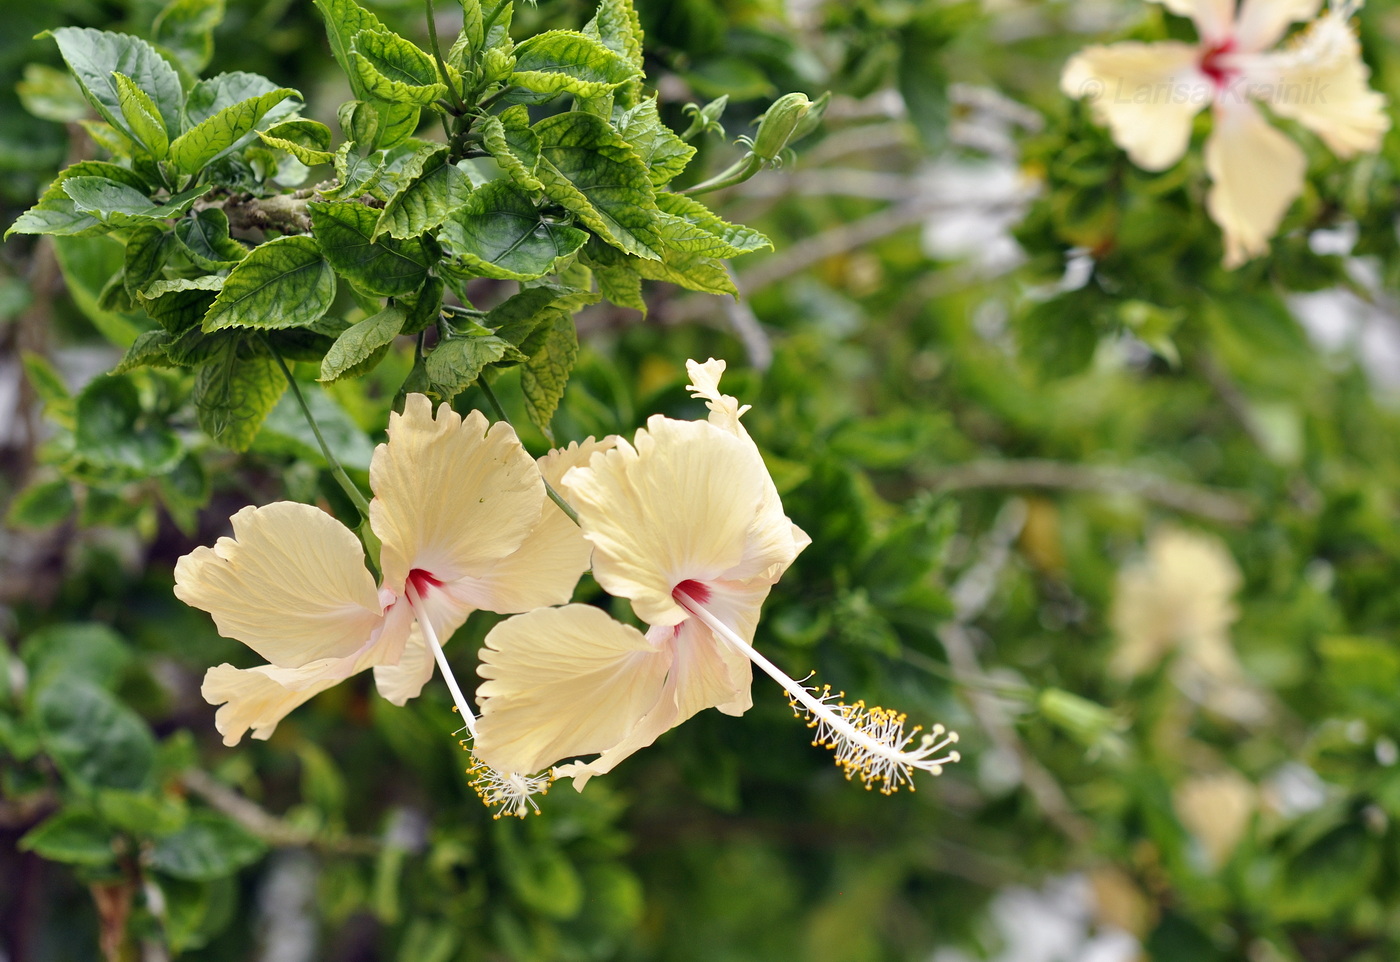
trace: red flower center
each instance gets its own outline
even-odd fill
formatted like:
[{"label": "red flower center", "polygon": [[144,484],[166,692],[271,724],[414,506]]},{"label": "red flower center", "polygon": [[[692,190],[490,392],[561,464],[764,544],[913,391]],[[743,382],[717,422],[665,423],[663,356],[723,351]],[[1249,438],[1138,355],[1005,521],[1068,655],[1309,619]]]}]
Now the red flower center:
[{"label": "red flower center", "polygon": [[427,571],[416,567],[410,571],[407,577],[407,584],[413,587],[419,598],[425,597],[430,587],[440,587],[443,583]]},{"label": "red flower center", "polygon": [[677,584],[673,589],[673,599],[680,601],[679,595],[683,593],[695,601],[701,604],[708,602],[711,593],[709,588],[702,583],[691,579],[687,579]]},{"label": "red flower center", "polygon": [[1200,61],[1200,68],[1212,81],[1218,87],[1224,87],[1235,71],[1221,63],[1222,58],[1233,52],[1235,44],[1232,38],[1206,50]]}]

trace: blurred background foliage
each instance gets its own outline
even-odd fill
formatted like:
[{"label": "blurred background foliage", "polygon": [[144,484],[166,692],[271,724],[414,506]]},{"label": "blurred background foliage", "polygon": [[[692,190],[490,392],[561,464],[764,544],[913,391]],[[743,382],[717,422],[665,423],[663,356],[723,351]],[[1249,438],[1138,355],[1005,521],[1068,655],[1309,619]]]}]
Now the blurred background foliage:
[{"label": "blurred background foliage", "polygon": [[[0,493],[9,517],[0,539],[0,958],[21,962],[83,958],[497,960],[875,960],[1375,962],[1400,957],[1400,608],[1396,489],[1400,479],[1400,253],[1394,224],[1400,139],[1345,165],[1307,136],[1309,181],[1267,257],[1224,272],[1199,147],[1162,174],[1139,171],[1057,86],[1063,60],[1089,41],[1182,35],[1182,24],[1151,4],[1028,0],[679,0],[641,4],[649,79],[673,128],[687,126],[681,105],[727,95],[730,141],[782,91],[834,92],[824,125],[785,167],[711,198],[723,216],[767,231],[777,249],[735,264],[742,302],[651,287],[648,315],[600,304],[578,316],[583,354],[553,428],[561,441],[635,429],[652,413],[698,416],[684,389],[683,359],[722,356],[791,516],[814,540],[769,599],[757,643],[787,668],[961,731],[964,761],[914,793],[885,798],[846,783],[763,678],[745,717],[703,713],[580,794],[558,785],[538,819],[493,821],[467,786],[446,693],[436,686],[398,710],[355,681],[316,697],[267,740],[224,749],[197,689],[206,666],[248,655],[170,593],[175,558],[220,536],[235,509],[286,497],[348,509],[292,409],[238,457],[202,438],[188,413],[188,379],[159,369],[105,379],[131,321],[96,304],[113,253],[94,243],[11,239],[0,262]],[[0,10],[0,203],[8,225],[65,162],[96,155],[73,116],[42,121],[25,110],[58,93],[53,44],[25,38],[67,24],[152,35],[163,1],[2,3]],[[308,94],[308,116],[328,122],[345,94],[311,3],[227,0],[206,70],[253,70]],[[412,356],[407,343],[368,379],[312,396],[351,472],[363,471]],[[1358,18],[1374,87],[1400,97],[1400,4],[1372,0]],[[592,13],[583,0],[543,0],[517,11],[516,32],[581,25]],[[420,4],[367,4],[404,36],[424,37]],[[478,612],[451,645],[465,673],[491,620]],[[690,178],[725,167],[737,149],[712,137]]]}]

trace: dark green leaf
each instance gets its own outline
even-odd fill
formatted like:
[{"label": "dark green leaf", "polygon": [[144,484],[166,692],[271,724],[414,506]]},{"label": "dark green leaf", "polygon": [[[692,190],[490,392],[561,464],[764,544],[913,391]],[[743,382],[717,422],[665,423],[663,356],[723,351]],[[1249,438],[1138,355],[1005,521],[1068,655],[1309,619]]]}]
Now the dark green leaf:
[{"label": "dark green leaf", "polygon": [[475,382],[486,366],[516,352],[508,342],[491,335],[479,336],[456,336],[443,341],[426,357],[425,368],[430,385],[429,393],[442,400],[449,400]]},{"label": "dark green leaf", "polygon": [[[178,335],[193,329],[196,333],[222,285],[222,278],[211,277],[190,281],[154,282],[143,294],[141,300],[147,315],[166,331]],[[181,363],[188,363],[172,353],[171,356]]]},{"label": "dark green leaf", "polygon": [[179,170],[188,174],[196,173],[209,163],[231,152],[245,140],[272,111],[290,97],[299,97],[300,93],[289,88],[278,88],[223,108],[181,135],[170,144],[170,162]]},{"label": "dark green leaf", "polygon": [[20,838],[18,848],[23,851],[31,851],[48,860],[68,864],[96,867],[115,863],[116,855],[112,830],[94,815],[66,808],[50,817]]},{"label": "dark green leaf", "polygon": [[334,271],[314,239],[304,236],[284,236],[256,247],[231,271],[203,322],[203,331],[209,332],[231,327],[274,329],[308,326],[325,314],[333,301],[336,287]]},{"label": "dark green leaf", "polygon": [[588,114],[571,112],[547,118],[533,127],[541,143],[541,160],[536,173],[548,196],[577,215],[582,222],[609,243],[622,250],[649,259],[660,259],[654,247],[655,197],[646,168],[631,147],[604,120]]},{"label": "dark green leaf", "polygon": [[285,380],[275,361],[263,356],[242,356],[238,340],[221,343],[198,372],[193,395],[201,428],[212,438],[235,451],[247,450],[259,431],[263,422],[285,390]]},{"label": "dark green leaf", "polygon": [[182,829],[159,839],[150,854],[151,867],[176,878],[191,881],[209,881],[229,875],[257,861],[265,852],[265,844],[226,817],[210,812],[195,812]]},{"label": "dark green leaf", "polygon": [[166,425],[163,419],[148,415],[142,410],[140,395],[135,385],[126,376],[96,377],[77,398],[75,442],[77,452],[94,465],[129,473],[138,477],[154,475],[171,469],[183,454],[183,447],[179,439]]},{"label": "dark green leaf", "polygon": [[510,83],[536,91],[554,93],[569,93],[583,97],[599,96],[634,78],[638,72],[626,59],[597,40],[578,32],[563,30],[552,30],[532,36],[515,47],[516,65]]},{"label": "dark green leaf", "polygon": [[[578,355],[578,343],[572,315],[563,311],[553,311],[543,332],[542,342],[525,363],[522,370],[521,381],[527,412],[532,422],[552,443],[553,437],[550,423],[561,399]],[[542,340],[537,336],[532,341]]]},{"label": "dark green leaf", "polygon": [[407,317],[407,311],[400,305],[391,305],[378,313],[357,323],[341,334],[323,360],[320,372],[320,381],[334,381],[347,376],[358,376],[368,371],[381,359],[391,343],[399,334]]},{"label": "dark green leaf", "polygon": [[123,74],[148,95],[155,106],[167,131],[180,130],[183,94],[177,72],[149,43],[133,36],[77,27],[63,27],[49,32],[89,100],[107,122],[137,140],[123,119],[115,73]]},{"label": "dark green leaf", "polygon": [[682,173],[695,153],[695,149],[685,142],[660,119],[655,98],[648,98],[622,114],[617,123],[617,131],[639,156],[648,171],[652,185],[663,186]]},{"label": "dark green leaf", "polygon": [[[345,410],[324,390],[317,385],[302,383],[300,387],[304,398],[325,440],[339,461],[348,468],[368,472],[374,446]],[[271,411],[251,449],[265,454],[288,455],[322,466],[328,466],[318,441],[295,398],[288,391]]]},{"label": "dark green leaf", "polygon": [[175,236],[184,248],[184,253],[200,268],[211,271],[227,270],[247,255],[248,248],[230,237],[228,218],[221,209],[212,207],[196,211],[193,216],[182,219],[175,224]]},{"label": "dark green leaf", "polygon": [[167,795],[112,788],[106,788],[99,791],[96,798],[96,806],[103,819],[116,829],[145,837],[177,831],[186,821],[186,808],[174,798]]},{"label": "dark green leaf", "polygon": [[545,325],[553,314],[561,312],[570,315],[587,304],[596,303],[600,295],[588,291],[550,285],[527,287],[490,310],[483,320],[484,326],[493,330],[499,337],[520,348],[527,354],[533,353],[533,347],[527,348],[537,329]]},{"label": "dark green leaf", "polygon": [[44,748],[66,777],[86,786],[138,789],[146,784],[152,772],[155,754],[154,738],[143,720],[109,693],[89,681],[73,677],[63,677],[39,690],[34,701],[33,709]]},{"label": "dark green leaf", "polygon": [[461,209],[449,217],[443,226],[442,236],[467,272],[481,276],[515,280],[530,280],[551,272],[559,258],[574,253],[588,238],[584,232],[568,226],[544,221],[531,199],[504,180],[496,180],[476,190]]},{"label": "dark green leaf", "polygon": [[168,355],[167,348],[173,339],[172,335],[163,330],[151,330],[140,334],[111,373],[122,374],[130,370],[145,366],[168,367],[177,366]]},{"label": "dark green leaf", "polygon": [[6,516],[6,522],[13,527],[33,529],[47,528],[59,523],[72,514],[76,506],[70,484],[65,478],[33,483],[18,492],[10,504]]},{"label": "dark green leaf", "polygon": [[197,531],[199,511],[208,503],[211,493],[210,479],[199,458],[189,454],[172,471],[160,476],[157,480],[161,500],[173,520],[187,536],[193,537]]},{"label": "dark green leaf", "polygon": [[392,238],[371,239],[380,213],[373,208],[355,202],[313,202],[307,206],[312,218],[314,234],[331,265],[361,290],[383,296],[398,296],[410,293],[423,285],[429,267],[438,260],[431,238],[400,240]]},{"label": "dark green leaf", "polygon": [[489,115],[480,124],[483,140],[483,144],[510,179],[523,190],[534,192],[542,191],[543,187],[534,173],[539,161],[539,139],[527,126],[508,125],[502,121],[515,111],[524,112],[524,108],[514,107],[504,113],[501,118]]},{"label": "dark green leaf", "polygon": [[401,333],[405,335],[413,335],[437,323],[441,314],[445,285],[443,279],[431,275],[423,288],[415,295],[402,301],[408,308],[408,315],[403,326]]},{"label": "dark green leaf", "polygon": [[20,216],[5,234],[16,233],[73,235],[102,232],[106,229],[94,214],[79,209],[65,189],[64,184],[71,177],[96,177],[105,179],[140,192],[148,191],[148,185],[139,175],[128,169],[115,164],[93,161],[81,161],[65,169],[46,190],[34,207]]},{"label": "dark green leaf", "polygon": [[450,212],[464,206],[472,190],[471,178],[460,167],[448,163],[448,152],[444,149],[424,156],[416,173],[405,172],[403,185],[390,197],[378,219],[373,235],[376,239],[385,232],[395,238],[405,239],[417,237],[439,226]]},{"label": "dark green leaf", "polygon": [[126,243],[123,281],[128,297],[134,298],[152,281],[161,276],[167,257],[172,236],[156,225],[143,225],[131,230]]}]

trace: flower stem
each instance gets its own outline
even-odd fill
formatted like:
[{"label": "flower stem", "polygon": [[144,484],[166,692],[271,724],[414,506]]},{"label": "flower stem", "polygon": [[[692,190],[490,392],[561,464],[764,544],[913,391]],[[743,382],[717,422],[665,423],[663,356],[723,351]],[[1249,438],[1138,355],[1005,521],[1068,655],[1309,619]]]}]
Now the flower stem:
[{"label": "flower stem", "polygon": [[331,470],[334,477],[344,492],[351,500],[364,519],[368,520],[370,513],[368,500],[350,478],[339,461],[331,451],[320,430],[291,371],[279,352],[268,346],[284,375],[305,419],[310,427]]},{"label": "flower stem", "polygon": [[764,167],[764,160],[751,150],[747,155],[719,174],[701,183],[679,191],[680,194],[691,196],[710,192],[739,184],[753,177]]},{"label": "flower stem", "polygon": [[467,108],[460,93],[452,82],[445,63],[440,52],[437,33],[433,0],[425,0],[429,38],[429,45],[443,82],[449,92],[457,113],[462,114],[466,112]]},{"label": "flower stem", "polygon": [[476,718],[449,665],[431,622],[424,610],[422,600],[411,581],[405,585],[406,594],[426,643],[432,653],[452,696],[469,734],[475,739],[476,735]]},{"label": "flower stem", "polygon": [[[576,525],[580,524],[579,517],[575,509],[564,500],[548,481],[541,477],[547,495],[566,515]],[[484,378],[479,378],[477,383],[493,410],[498,420],[511,424],[503,407]]]}]

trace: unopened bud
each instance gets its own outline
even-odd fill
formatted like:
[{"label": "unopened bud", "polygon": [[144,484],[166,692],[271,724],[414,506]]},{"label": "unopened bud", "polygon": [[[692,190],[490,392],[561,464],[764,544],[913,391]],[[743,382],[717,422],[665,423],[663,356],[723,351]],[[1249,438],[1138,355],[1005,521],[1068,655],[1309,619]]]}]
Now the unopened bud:
[{"label": "unopened bud", "polygon": [[812,108],[812,102],[801,91],[787,94],[775,101],[761,117],[758,131],[754,139],[753,152],[767,163],[774,163],[793,135],[799,124]]},{"label": "unopened bud", "polygon": [[1087,748],[1120,756],[1127,750],[1118,734],[1123,724],[1121,719],[1102,705],[1058,688],[1045,688],[1036,700],[1040,714]]},{"label": "unopened bud", "polygon": [[810,108],[805,115],[801,118],[789,137],[788,146],[794,144],[814,132],[821,123],[832,96],[831,92],[827,91],[814,101],[811,102]]}]

